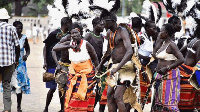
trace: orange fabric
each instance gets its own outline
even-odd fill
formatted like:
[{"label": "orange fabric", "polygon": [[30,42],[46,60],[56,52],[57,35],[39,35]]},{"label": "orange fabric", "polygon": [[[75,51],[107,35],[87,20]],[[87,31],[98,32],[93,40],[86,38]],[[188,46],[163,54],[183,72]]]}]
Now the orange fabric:
[{"label": "orange fabric", "polygon": [[[179,66],[180,72],[183,77],[190,77],[192,73],[190,74],[187,73],[193,71],[194,71],[194,67],[189,66],[185,64],[183,64]],[[183,69],[183,67],[184,67],[184,68]]]},{"label": "orange fabric", "polygon": [[[112,49],[114,49],[114,42],[115,36],[117,32],[117,30],[116,30],[112,38],[112,30],[110,33],[110,38],[109,41],[111,42],[109,42],[111,50]],[[111,41],[111,37],[112,39],[112,44]]]},{"label": "orange fabric", "polygon": [[78,78],[78,77],[82,77],[78,90],[76,96],[76,98],[79,98],[80,100],[84,100],[87,92],[87,88],[88,86],[86,74],[89,74],[92,70],[93,68],[91,60],[87,60],[87,61],[79,63],[75,63],[71,62],[71,64],[69,68],[69,73],[71,74],[75,74],[75,75],[71,80],[71,82],[69,88],[66,93],[67,96],[65,102],[66,100],[65,105],[65,107],[68,107],[68,105],[72,92],[74,84],[75,85]]},{"label": "orange fabric", "polygon": [[137,39],[138,45],[140,45],[140,39],[135,31],[134,32]]}]

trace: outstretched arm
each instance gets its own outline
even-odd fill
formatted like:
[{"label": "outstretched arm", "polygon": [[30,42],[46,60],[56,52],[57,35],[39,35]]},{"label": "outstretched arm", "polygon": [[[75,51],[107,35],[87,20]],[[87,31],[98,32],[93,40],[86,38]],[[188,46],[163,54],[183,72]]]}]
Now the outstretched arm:
[{"label": "outstretched arm", "polygon": [[71,36],[72,35],[68,34],[66,36],[61,39],[59,43],[62,43],[67,41],[71,41]]},{"label": "outstretched arm", "polygon": [[58,51],[62,51],[62,50],[71,48],[70,41],[65,41],[67,42],[58,43],[54,46],[52,50],[58,52]]}]

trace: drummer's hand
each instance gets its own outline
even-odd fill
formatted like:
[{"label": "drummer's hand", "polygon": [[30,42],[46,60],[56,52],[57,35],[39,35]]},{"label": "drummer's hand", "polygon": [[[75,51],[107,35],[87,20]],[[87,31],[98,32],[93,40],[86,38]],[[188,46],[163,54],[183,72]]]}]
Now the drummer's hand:
[{"label": "drummer's hand", "polygon": [[57,73],[61,72],[61,66],[58,64],[56,68]]},{"label": "drummer's hand", "polygon": [[110,77],[111,79],[113,75],[114,77],[114,75],[117,71],[116,68],[113,68],[110,73]]}]

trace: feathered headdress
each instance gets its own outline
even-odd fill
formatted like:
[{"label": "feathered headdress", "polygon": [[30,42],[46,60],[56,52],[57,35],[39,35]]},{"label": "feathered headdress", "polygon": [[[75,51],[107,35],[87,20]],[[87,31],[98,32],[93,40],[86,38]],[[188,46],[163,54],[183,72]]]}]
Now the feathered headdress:
[{"label": "feathered headdress", "polygon": [[189,16],[187,18],[186,16],[185,23],[186,21],[185,29],[188,29],[190,34],[193,35],[193,34],[196,29],[197,24],[198,25],[196,21],[193,17]]},{"label": "feathered headdress", "polygon": [[47,8],[49,12],[48,13],[49,16],[51,17],[49,25],[50,24],[52,24],[54,28],[60,27],[60,22],[62,18],[67,16],[65,12],[65,10],[62,5],[62,1],[60,0],[55,0],[54,4],[52,5],[48,5]]},{"label": "feathered headdress", "polygon": [[145,9],[146,9],[146,14],[143,16],[139,15],[139,17],[140,17],[146,21],[150,20],[156,22],[154,23],[158,23],[162,15],[162,10],[160,4],[158,2],[154,2],[156,5],[157,3],[158,8],[158,12],[155,6],[154,7],[154,3],[153,5],[149,0],[145,0],[143,3],[142,7]]},{"label": "feathered headdress", "polygon": [[164,4],[167,10],[167,11],[171,13],[179,16],[185,19],[187,19],[187,21],[194,21],[194,19],[199,26],[200,24],[199,25],[200,17],[200,5],[198,1],[199,0],[163,0],[163,4]]},{"label": "feathered headdress", "polygon": [[64,8],[66,13],[67,13],[68,17],[72,18],[81,19],[86,19],[90,17],[89,8],[87,7],[89,7],[91,2],[93,1],[91,0],[62,0],[62,4]]},{"label": "feathered headdress", "polygon": [[93,3],[93,5],[88,7],[93,11],[95,11],[96,10],[102,12],[100,14],[100,18],[110,15],[112,13],[116,13],[117,11],[120,7],[120,0],[114,0],[116,1],[110,0],[94,0]]},{"label": "feathered headdress", "polygon": [[172,13],[173,15],[177,15],[181,17],[185,18],[189,16],[192,16],[194,18],[199,18],[200,20],[200,13],[199,11],[200,7],[198,3],[198,0],[163,0],[163,3],[169,13]]},{"label": "feathered headdress", "polygon": [[173,14],[177,14],[178,13],[177,8],[180,4],[181,6],[182,1],[185,1],[183,0],[162,0],[163,2],[164,7],[165,6],[167,11]]}]

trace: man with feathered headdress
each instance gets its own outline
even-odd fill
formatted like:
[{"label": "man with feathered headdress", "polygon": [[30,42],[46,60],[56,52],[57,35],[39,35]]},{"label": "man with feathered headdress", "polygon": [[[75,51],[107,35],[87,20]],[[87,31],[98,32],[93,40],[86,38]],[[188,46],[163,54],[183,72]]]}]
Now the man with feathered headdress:
[{"label": "man with feathered headdress", "polygon": [[[111,70],[109,75],[110,76],[106,78],[106,82],[108,83],[108,90],[107,94],[108,102],[108,110],[111,112],[116,112],[118,107],[120,112],[126,112],[130,111],[130,108],[126,108],[125,103],[127,103],[131,104],[131,106],[135,108],[139,111],[141,111],[141,109],[136,99],[136,95],[137,94],[133,93],[134,88],[131,86],[135,77],[135,68],[132,61],[131,62],[131,58],[133,55],[133,50],[132,46],[135,42],[134,37],[130,36],[129,27],[126,27],[128,26],[121,24],[119,25],[115,22],[117,22],[117,17],[115,13],[120,6],[120,0],[116,0],[115,3],[112,8],[108,10],[104,8],[97,6],[92,6],[89,8],[93,10],[97,9],[102,11],[100,17],[104,22],[105,26],[107,30],[107,35],[109,42],[108,49],[109,49],[106,53],[100,64],[96,69],[101,70],[103,64],[110,59],[112,66],[110,69]],[[112,2],[114,1],[109,1]]]}]

